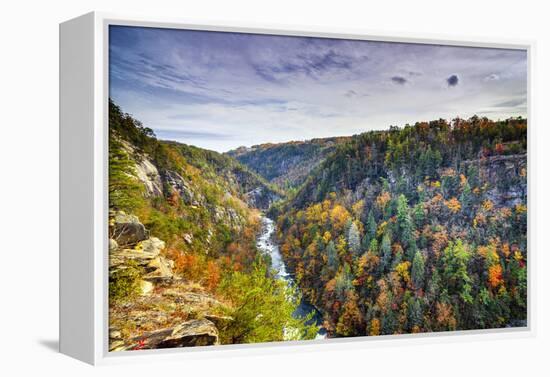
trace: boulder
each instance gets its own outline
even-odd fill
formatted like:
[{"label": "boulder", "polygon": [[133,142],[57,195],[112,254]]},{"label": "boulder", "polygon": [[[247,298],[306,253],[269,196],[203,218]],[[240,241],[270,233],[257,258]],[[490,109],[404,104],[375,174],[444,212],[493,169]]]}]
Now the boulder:
[{"label": "boulder", "polygon": [[148,253],[154,253],[158,255],[159,252],[165,248],[165,242],[155,237],[151,237],[151,238],[141,241],[136,247],[136,249],[141,249],[143,252]]},{"label": "boulder", "polygon": [[181,347],[196,346],[215,345],[219,344],[219,333],[214,323],[206,319],[192,320],[184,322],[172,328],[164,329],[152,332],[136,339],[137,344],[141,344],[144,349],[172,348]]},{"label": "boulder", "polygon": [[127,214],[123,212],[119,212],[114,216],[112,228],[112,238],[116,241],[118,245],[126,246],[127,245],[133,245],[148,238],[148,232],[143,224],[139,220],[137,216]]},{"label": "boulder", "polygon": [[109,250],[110,252],[115,251],[118,249],[118,244],[114,239],[110,238],[109,241]]},{"label": "boulder", "polygon": [[157,256],[157,257],[153,259],[147,264],[146,269],[148,271],[143,277],[143,279],[153,281],[158,281],[169,280],[173,278],[172,267],[170,261],[165,258],[161,256]]},{"label": "boulder", "polygon": [[130,261],[135,261],[138,265],[143,266],[147,266],[151,261],[159,256],[160,250],[146,251],[138,249],[119,249],[110,253],[110,260],[109,260],[111,268],[126,264]]}]

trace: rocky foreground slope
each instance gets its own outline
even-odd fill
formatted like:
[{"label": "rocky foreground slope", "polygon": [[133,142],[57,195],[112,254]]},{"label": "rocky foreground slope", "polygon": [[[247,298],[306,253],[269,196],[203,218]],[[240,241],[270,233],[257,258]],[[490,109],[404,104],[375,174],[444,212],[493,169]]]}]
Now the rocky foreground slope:
[{"label": "rocky foreground slope", "polygon": [[111,280],[115,280],[120,276],[132,272],[135,276],[134,284],[138,285],[138,295],[131,301],[120,304],[113,303],[110,307],[110,350],[115,351],[219,344],[219,332],[218,327],[226,324],[233,319],[221,314],[226,305],[215,298],[200,285],[176,276],[173,270],[174,262],[165,256],[165,243],[157,238],[148,236],[148,232],[136,216],[120,212],[114,215],[111,225],[111,237],[109,241],[110,256],[109,267]]}]

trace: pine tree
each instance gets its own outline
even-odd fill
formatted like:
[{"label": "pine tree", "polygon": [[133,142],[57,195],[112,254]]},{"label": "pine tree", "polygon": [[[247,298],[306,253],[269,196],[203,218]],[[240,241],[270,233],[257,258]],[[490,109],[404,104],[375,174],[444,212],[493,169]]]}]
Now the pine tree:
[{"label": "pine tree", "polygon": [[382,273],[387,270],[387,269],[391,264],[392,254],[391,245],[391,241],[389,236],[386,232],[386,234],[384,234],[380,248],[381,259],[380,268]]},{"label": "pine tree", "polygon": [[327,258],[327,262],[330,269],[334,272],[337,270],[339,264],[337,252],[334,242],[331,240],[328,244],[326,248]]},{"label": "pine tree", "polygon": [[420,252],[421,251],[416,251],[412,264],[412,268],[411,273],[412,277],[412,281],[416,289],[423,288],[425,269],[425,265],[424,258]]},{"label": "pine tree", "polygon": [[358,256],[361,252],[361,239],[360,235],[359,230],[355,222],[352,222],[349,228],[348,235],[348,243],[350,251],[356,256]]}]

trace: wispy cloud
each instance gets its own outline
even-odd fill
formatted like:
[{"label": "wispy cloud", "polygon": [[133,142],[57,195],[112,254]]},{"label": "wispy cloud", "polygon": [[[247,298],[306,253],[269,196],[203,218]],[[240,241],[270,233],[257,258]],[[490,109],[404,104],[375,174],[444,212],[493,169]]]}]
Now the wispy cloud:
[{"label": "wispy cloud", "polygon": [[525,51],[330,39],[115,26],[110,28],[110,95],[126,111],[134,115],[163,138],[177,140],[221,151],[243,145],[337,135],[345,135],[423,120],[464,116],[491,110],[493,118],[525,114],[527,64]]}]

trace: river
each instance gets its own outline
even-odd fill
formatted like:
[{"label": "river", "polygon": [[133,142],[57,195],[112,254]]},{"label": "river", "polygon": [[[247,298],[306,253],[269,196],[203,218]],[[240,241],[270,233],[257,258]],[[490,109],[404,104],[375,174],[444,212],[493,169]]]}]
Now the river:
[{"label": "river", "polygon": [[[295,282],[292,276],[287,270],[278,246],[275,241],[274,233],[275,235],[276,226],[272,219],[262,216],[261,220],[262,226],[261,232],[257,239],[257,245],[260,251],[270,256],[271,260],[271,267],[276,273],[275,277],[284,281],[291,285],[295,285]],[[312,319],[319,328],[316,339],[322,339],[326,338],[326,331],[322,326],[322,317],[318,310],[303,297],[300,304],[293,315],[296,317],[303,317],[313,311],[315,316]]]}]

